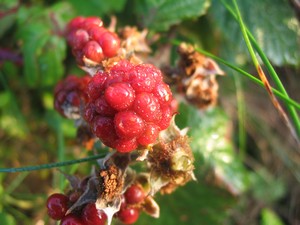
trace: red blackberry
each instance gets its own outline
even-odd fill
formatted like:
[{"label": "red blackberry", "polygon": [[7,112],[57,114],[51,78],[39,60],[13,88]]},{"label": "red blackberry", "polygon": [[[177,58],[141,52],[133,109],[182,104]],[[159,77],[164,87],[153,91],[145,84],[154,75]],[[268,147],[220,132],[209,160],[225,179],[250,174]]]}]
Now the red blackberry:
[{"label": "red blackberry", "polygon": [[55,193],[48,197],[46,205],[48,214],[52,219],[56,220],[60,220],[64,217],[66,212],[67,212],[68,208],[69,199],[66,195],[58,193]]},{"label": "red blackberry", "polygon": [[138,185],[131,185],[126,191],[124,194],[125,200],[127,204],[138,204],[142,202],[143,202],[144,198],[145,198],[145,194],[143,189]]},{"label": "red blackberry", "polygon": [[71,75],[57,84],[54,91],[54,107],[62,116],[73,119],[78,119],[80,116],[80,108],[87,100],[87,96],[85,91],[84,91],[87,84],[90,79],[90,76],[78,77]]},{"label": "red blackberry", "polygon": [[62,218],[61,223],[60,221],[60,225],[85,225],[81,220],[81,218],[74,214],[71,213]]},{"label": "red blackberry", "polygon": [[104,225],[107,219],[107,218],[106,214],[102,211],[101,210],[97,210],[94,203],[88,203],[84,208],[82,212],[81,218],[83,222],[84,225]]},{"label": "red blackberry", "polygon": [[120,210],[117,214],[117,218],[122,222],[125,224],[132,224],[136,222],[138,220],[140,212],[137,208],[131,207],[124,207],[120,209]]},{"label": "red blackberry", "polygon": [[95,135],[106,145],[110,147],[115,148],[120,152],[129,152],[137,148],[139,145],[144,146],[154,143],[160,131],[167,128],[170,122],[173,113],[171,109],[172,94],[168,85],[163,82],[162,75],[159,69],[150,64],[143,64],[135,65],[126,60],[122,60],[108,71],[96,74],[90,81],[86,89],[89,97],[89,103],[85,106],[84,118],[90,124]]},{"label": "red blackberry", "polygon": [[78,64],[83,65],[86,63],[91,64],[92,62],[97,64],[101,63],[103,59],[112,57],[116,55],[120,46],[120,41],[117,35],[103,27],[103,23],[101,19],[97,17],[77,17],[72,20],[68,23],[66,30],[66,34],[67,40],[72,49],[74,55]]}]

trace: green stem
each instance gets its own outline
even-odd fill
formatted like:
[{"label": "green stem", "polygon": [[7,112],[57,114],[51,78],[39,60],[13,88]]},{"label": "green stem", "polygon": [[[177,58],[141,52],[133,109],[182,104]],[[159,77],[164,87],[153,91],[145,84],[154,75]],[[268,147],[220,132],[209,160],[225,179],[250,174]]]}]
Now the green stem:
[{"label": "green stem", "polygon": [[[267,69],[276,86],[280,92],[288,98],[289,98],[289,96],[287,92],[278,75],[268,59],[261,48],[260,47],[252,34],[246,26],[244,26],[244,28],[248,37],[259,55]],[[293,121],[296,131],[297,135],[300,136],[300,120],[296,110],[293,105],[287,104],[286,103],[286,107]],[[221,0],[222,3],[236,20],[239,21],[239,11],[237,11],[237,15],[234,11],[224,0]]]},{"label": "green stem", "polygon": [[[262,81],[258,79],[254,76],[249,73],[230,63],[208,52],[198,48],[195,50],[219,62],[236,71],[250,79],[250,80],[254,82],[262,87],[264,87],[264,85]],[[280,98],[286,103],[291,105],[299,110],[300,110],[300,104],[294,100],[286,96],[276,89],[274,88],[272,88],[273,93]]]},{"label": "green stem", "polygon": [[243,88],[241,82],[240,77],[235,74],[233,76],[235,82],[236,90],[237,105],[238,113],[238,129],[239,149],[239,156],[241,161],[243,161],[245,157],[246,151],[247,140],[246,137],[245,120],[246,116],[245,102],[243,92]]},{"label": "green stem", "polygon": [[14,168],[0,168],[0,172],[10,173],[21,172],[30,171],[34,171],[46,169],[62,167],[75,164],[80,163],[86,162],[94,160],[101,158],[105,156],[105,153],[101,153],[103,154],[99,154],[92,156],[91,156],[84,158],[75,160],[71,160],[62,162],[53,163],[45,164],[34,166],[30,166]]},{"label": "green stem", "polygon": [[[57,139],[58,147],[57,145],[58,151],[58,159],[59,161],[63,161],[65,160],[65,156],[64,139],[61,124],[58,120],[57,135]],[[62,191],[63,191],[64,183],[64,177],[60,172],[58,175],[59,190]],[[62,171],[64,171],[64,168],[62,168]]]}]

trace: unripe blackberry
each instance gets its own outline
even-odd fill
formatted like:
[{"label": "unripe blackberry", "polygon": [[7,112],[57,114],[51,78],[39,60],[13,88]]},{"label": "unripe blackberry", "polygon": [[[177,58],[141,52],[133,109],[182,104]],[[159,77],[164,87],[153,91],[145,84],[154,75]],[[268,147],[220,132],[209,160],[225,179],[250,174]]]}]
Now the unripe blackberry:
[{"label": "unripe blackberry", "polygon": [[54,93],[54,108],[63,116],[67,118],[73,119],[77,119],[80,118],[80,107],[84,105],[85,104],[87,100],[87,96],[85,90],[86,86],[90,79],[90,76],[78,77],[71,75],[66,78],[58,83],[55,88]]},{"label": "unripe blackberry", "polygon": [[138,209],[133,207],[123,207],[125,208],[121,208],[119,212],[117,214],[118,219],[125,224],[127,224],[127,225],[135,223],[138,220],[139,216],[140,213]]},{"label": "unripe blackberry", "polygon": [[89,97],[89,103],[85,106],[84,119],[91,125],[93,133],[106,145],[110,147],[115,148],[120,152],[129,152],[135,149],[139,146],[146,146],[155,142],[160,131],[167,128],[171,120],[172,114],[171,106],[172,94],[168,85],[163,82],[162,75],[159,69],[149,64],[143,64],[135,65],[125,60],[119,62],[108,71],[96,74],[90,81],[86,89]]},{"label": "unripe blackberry", "polygon": [[120,47],[120,41],[118,35],[110,31],[103,27],[103,23],[101,19],[97,17],[77,17],[72,20],[68,23],[66,30],[66,35],[68,43],[72,49],[72,52],[76,58],[77,63],[80,65],[89,65],[98,64],[102,62],[106,58],[112,57],[116,55]]},{"label": "unripe blackberry", "polygon": [[94,203],[88,203],[84,208],[82,212],[81,219],[84,225],[104,225],[107,219],[107,218],[106,214],[102,211],[101,210],[97,210]]},{"label": "unripe blackberry", "polygon": [[48,197],[46,205],[47,207],[48,214],[52,219],[57,220],[61,220],[65,215],[68,209],[69,198],[66,195],[58,193],[55,193]]}]

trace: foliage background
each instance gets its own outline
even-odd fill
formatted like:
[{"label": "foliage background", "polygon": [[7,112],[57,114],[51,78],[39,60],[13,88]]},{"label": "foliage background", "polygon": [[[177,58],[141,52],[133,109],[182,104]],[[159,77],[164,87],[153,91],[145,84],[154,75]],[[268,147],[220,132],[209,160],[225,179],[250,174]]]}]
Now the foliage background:
[{"label": "foliage background", "polygon": [[[171,45],[171,39],[183,40],[194,44],[218,56],[252,74],[256,74],[245,45],[239,25],[225,6],[232,6],[232,1],[202,0],[119,0],[103,1],[97,0],[79,1],[75,0],[57,1],[30,0],[26,1],[8,0],[0,0],[0,168],[6,168],[41,164],[85,157],[93,154],[79,147],[74,138],[76,133],[73,123],[60,117],[53,109],[53,89],[57,81],[69,74],[83,75],[83,71],[79,70],[63,36],[63,28],[70,19],[79,15],[87,16],[92,15],[101,16],[107,25],[112,15],[116,16],[118,28],[128,25],[149,29],[149,40],[159,34],[160,38],[152,44],[153,49],[158,51],[163,46],[171,46],[171,63],[176,63],[176,46]],[[300,170],[299,151],[289,132],[271,103],[265,90],[226,66],[220,65],[227,75],[218,79],[220,87],[219,103],[217,107],[203,112],[183,103],[177,121],[181,127],[190,127],[191,144],[196,158],[196,174],[198,181],[190,183],[169,196],[157,196],[161,209],[161,218],[156,220],[142,214],[137,224],[162,224],[166,225],[181,224],[203,225],[210,224],[257,224],[264,225],[299,224]],[[245,23],[274,66],[292,99],[300,102],[299,83],[300,48],[299,41],[299,5],[298,1],[274,0],[259,0],[247,1],[237,0]],[[62,191],[68,186],[62,176],[55,169],[38,171],[18,173],[0,173],[0,222],[7,225],[22,224],[52,224],[46,214],[45,201],[49,193]],[[88,174],[93,162],[65,167],[64,171],[81,175]]]}]

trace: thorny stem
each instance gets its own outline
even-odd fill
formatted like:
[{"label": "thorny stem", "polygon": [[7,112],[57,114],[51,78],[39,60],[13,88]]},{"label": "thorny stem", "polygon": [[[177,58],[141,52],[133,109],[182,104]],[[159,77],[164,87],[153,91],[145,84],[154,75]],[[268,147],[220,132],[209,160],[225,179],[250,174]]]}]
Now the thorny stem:
[{"label": "thorny stem", "polygon": [[107,154],[105,154],[101,153],[103,154],[98,154],[96,155],[83,158],[75,160],[71,160],[62,162],[53,163],[38,165],[34,166],[30,166],[14,168],[0,168],[0,173],[11,173],[20,172],[31,171],[35,171],[45,169],[56,168],[71,165],[75,164],[80,163],[86,162],[98,159],[103,157]]}]

